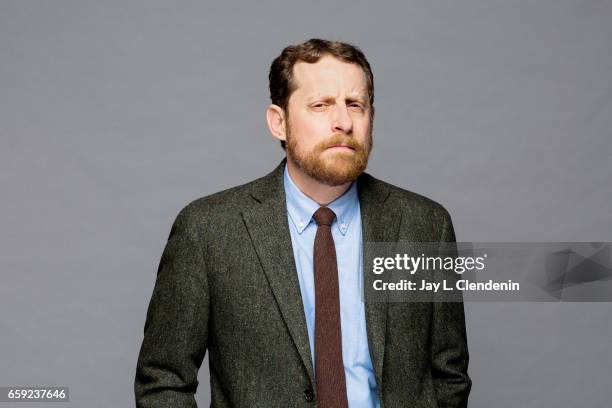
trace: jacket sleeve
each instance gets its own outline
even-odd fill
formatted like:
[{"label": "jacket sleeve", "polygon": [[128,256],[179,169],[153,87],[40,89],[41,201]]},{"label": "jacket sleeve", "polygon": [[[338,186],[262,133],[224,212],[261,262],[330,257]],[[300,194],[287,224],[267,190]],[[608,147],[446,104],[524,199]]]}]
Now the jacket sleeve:
[{"label": "jacket sleeve", "polygon": [[[467,373],[469,357],[467,343],[463,302],[459,297],[459,301],[443,302],[434,302],[432,311],[433,315],[431,331],[431,349],[432,375],[439,408],[452,408],[467,407],[469,394],[471,387],[471,381]],[[443,229],[440,242],[456,242],[451,219],[447,211],[443,209]]]},{"label": "jacket sleeve", "polygon": [[209,300],[208,284],[203,253],[202,243],[198,236],[197,216],[192,215],[187,206],[177,217],[173,225],[158,268],[157,277],[147,313],[144,331],[144,337],[139,354],[134,387],[137,407],[197,407],[194,396],[198,384],[197,375],[206,351],[208,328]]}]

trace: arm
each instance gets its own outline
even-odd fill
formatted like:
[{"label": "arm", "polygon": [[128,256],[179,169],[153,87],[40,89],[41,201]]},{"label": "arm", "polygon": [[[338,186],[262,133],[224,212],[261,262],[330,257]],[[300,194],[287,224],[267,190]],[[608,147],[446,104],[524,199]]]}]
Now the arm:
[{"label": "arm", "polygon": [[[471,381],[467,373],[469,356],[467,345],[463,302],[434,302],[431,333],[431,345],[432,375],[439,408],[451,408],[467,407],[469,393],[471,388]],[[452,223],[449,215],[444,209],[443,216],[443,230],[440,242],[456,242]]]},{"label": "arm", "polygon": [[139,355],[134,388],[137,407],[197,407],[194,396],[198,384],[197,375],[206,351],[208,328],[209,298],[208,285],[201,245],[197,230],[196,217],[190,216],[189,206],[178,215],[173,225],[160,262],[155,285],[147,314],[144,331],[144,338]]}]

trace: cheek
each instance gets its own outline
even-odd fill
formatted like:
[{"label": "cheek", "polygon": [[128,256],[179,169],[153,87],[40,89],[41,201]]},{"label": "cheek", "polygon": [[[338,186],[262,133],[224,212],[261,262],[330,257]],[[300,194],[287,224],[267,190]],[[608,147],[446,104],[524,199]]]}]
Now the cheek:
[{"label": "cheek", "polygon": [[360,118],[355,120],[354,121],[354,129],[360,133],[360,134],[364,134],[364,135],[368,133],[370,125],[370,120],[367,118]]},{"label": "cheek", "polygon": [[370,140],[370,121],[366,120],[361,122],[354,124],[354,137],[362,143],[365,143],[369,138]]},{"label": "cheek", "polygon": [[324,117],[314,117],[310,116],[306,117],[301,115],[296,115],[296,117],[291,118],[291,128],[292,132],[304,147],[308,148],[312,147],[330,135],[330,126]]}]

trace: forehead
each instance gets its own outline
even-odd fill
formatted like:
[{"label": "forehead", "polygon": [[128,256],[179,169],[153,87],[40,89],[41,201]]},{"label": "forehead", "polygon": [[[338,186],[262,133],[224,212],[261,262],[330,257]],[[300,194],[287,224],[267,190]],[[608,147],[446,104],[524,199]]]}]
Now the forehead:
[{"label": "forehead", "polygon": [[367,94],[367,89],[365,73],[359,65],[345,62],[331,56],[324,56],[315,63],[308,63],[301,61],[297,62],[294,66],[293,77],[296,87],[294,94],[299,97],[313,97],[318,95],[335,96],[343,95],[358,96],[365,98]]}]

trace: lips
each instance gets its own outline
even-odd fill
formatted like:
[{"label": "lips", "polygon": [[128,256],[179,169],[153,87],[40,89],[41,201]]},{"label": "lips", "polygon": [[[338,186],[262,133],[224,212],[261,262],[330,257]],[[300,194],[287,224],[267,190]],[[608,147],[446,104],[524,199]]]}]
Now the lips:
[{"label": "lips", "polygon": [[328,148],[347,148],[352,150],[356,150],[351,146],[347,145],[330,145],[332,146],[328,146]]}]

